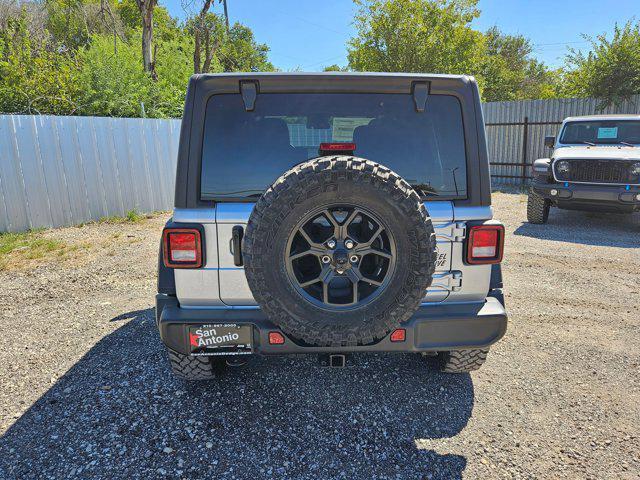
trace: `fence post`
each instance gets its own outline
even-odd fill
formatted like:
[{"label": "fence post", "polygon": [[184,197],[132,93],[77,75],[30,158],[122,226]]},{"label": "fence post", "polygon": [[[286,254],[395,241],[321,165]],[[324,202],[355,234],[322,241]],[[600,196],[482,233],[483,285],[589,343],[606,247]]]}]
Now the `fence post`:
[{"label": "fence post", "polygon": [[526,184],[527,158],[528,135],[528,131],[529,121],[528,116],[525,116],[524,120],[523,129],[524,127],[523,134],[522,157],[522,177],[521,182],[523,186]]}]

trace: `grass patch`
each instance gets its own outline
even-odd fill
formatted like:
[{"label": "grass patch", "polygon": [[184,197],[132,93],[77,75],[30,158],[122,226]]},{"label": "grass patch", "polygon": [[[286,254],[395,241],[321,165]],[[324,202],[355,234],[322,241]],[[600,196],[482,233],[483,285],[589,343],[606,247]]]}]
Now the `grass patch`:
[{"label": "grass patch", "polygon": [[148,217],[134,209],[128,211],[125,216],[113,216],[103,217],[97,222],[100,223],[112,224],[133,223],[137,223]]},{"label": "grass patch", "polygon": [[65,246],[64,242],[55,239],[43,238],[41,230],[34,230],[22,233],[0,233],[0,270],[6,269],[9,263],[20,258],[25,259],[38,259],[43,257],[49,253],[63,250]]}]

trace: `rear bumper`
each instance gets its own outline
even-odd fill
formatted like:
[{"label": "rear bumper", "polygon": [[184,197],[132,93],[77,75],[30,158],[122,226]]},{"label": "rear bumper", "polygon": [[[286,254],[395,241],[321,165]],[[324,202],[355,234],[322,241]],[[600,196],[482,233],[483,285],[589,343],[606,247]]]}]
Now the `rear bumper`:
[{"label": "rear bumper", "polygon": [[532,186],[533,191],[537,194],[552,201],[556,206],[563,208],[599,211],[607,211],[629,213],[640,209],[640,199],[636,197],[640,194],[640,187],[632,186],[627,190],[625,186],[616,186],[589,184],[555,183],[547,183],[535,182]]},{"label": "rear bumper", "polygon": [[496,342],[505,334],[507,326],[507,316],[501,293],[497,292],[495,296],[491,297],[480,303],[424,305],[401,327],[406,329],[406,338],[404,342],[391,342],[388,336],[374,344],[363,346],[341,347],[320,347],[300,345],[285,335],[286,341],[281,345],[269,345],[268,334],[273,331],[281,332],[278,327],[268,320],[261,310],[252,308],[194,309],[181,308],[175,297],[162,294],[156,295],[156,317],[162,341],[170,349],[183,354],[189,354],[188,333],[188,326],[215,323],[232,323],[253,325],[254,353],[270,354],[323,353],[356,352],[411,352],[434,351],[487,347]]}]

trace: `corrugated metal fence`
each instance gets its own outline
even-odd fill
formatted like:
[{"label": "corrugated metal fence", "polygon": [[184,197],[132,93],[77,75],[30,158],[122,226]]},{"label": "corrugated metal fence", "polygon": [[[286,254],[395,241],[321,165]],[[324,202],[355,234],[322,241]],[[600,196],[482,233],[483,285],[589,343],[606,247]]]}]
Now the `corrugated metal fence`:
[{"label": "corrugated metal fence", "polygon": [[544,136],[556,135],[563,119],[570,116],[618,113],[640,114],[640,94],[616,107],[612,106],[604,109],[598,109],[599,101],[596,99],[557,99],[486,103],[483,108],[486,127],[489,158],[492,165],[493,185],[502,184],[521,185],[527,183],[527,179],[521,177],[530,175],[528,167],[535,159],[547,157],[550,152],[543,146]]},{"label": "corrugated metal fence", "polygon": [[[0,231],[19,231],[40,227],[72,225],[113,215],[123,215],[131,209],[147,212],[172,209],[174,180],[180,121],[174,120],[0,115]],[[600,113],[640,113],[640,95],[618,106],[600,110],[596,99],[561,99],[486,103],[484,107],[488,146],[494,184],[525,184],[529,163],[548,154],[543,145],[544,135],[556,135],[559,123],[567,116]]]},{"label": "corrugated metal fence", "polygon": [[21,231],[33,228],[77,224],[107,216],[122,215],[133,209],[143,212],[171,209],[173,202],[174,180],[180,121],[174,120],[0,115],[0,231]]}]

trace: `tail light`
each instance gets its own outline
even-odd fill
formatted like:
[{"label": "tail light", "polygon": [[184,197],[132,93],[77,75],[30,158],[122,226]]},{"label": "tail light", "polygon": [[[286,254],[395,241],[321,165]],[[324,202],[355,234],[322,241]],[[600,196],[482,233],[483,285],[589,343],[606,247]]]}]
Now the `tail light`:
[{"label": "tail light", "polygon": [[500,225],[477,225],[470,227],[469,235],[467,243],[467,256],[466,261],[470,264],[494,264],[502,262],[504,241],[504,226]]},{"label": "tail light", "polygon": [[163,232],[163,258],[165,266],[171,268],[198,268],[202,266],[203,262],[201,233],[198,229],[192,228],[165,228]]},{"label": "tail light", "polygon": [[406,330],[402,328],[394,330],[390,336],[390,341],[393,342],[404,342],[406,338]]}]

